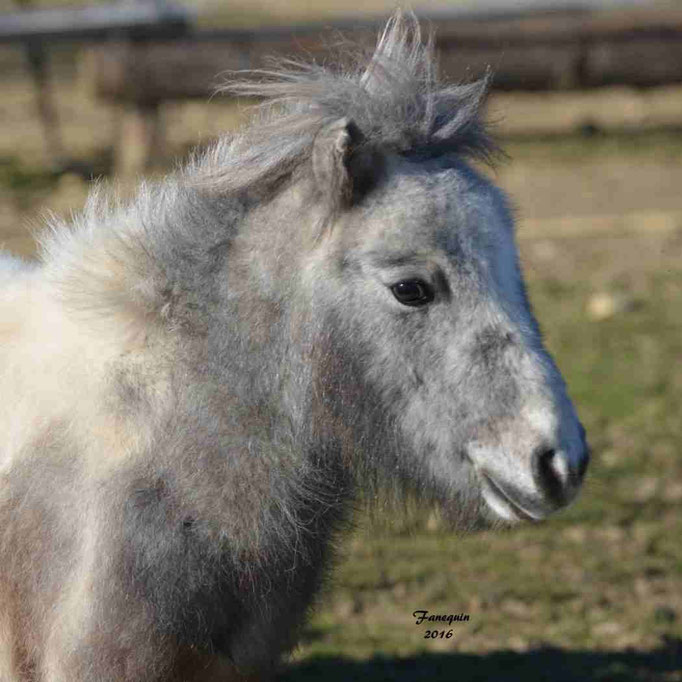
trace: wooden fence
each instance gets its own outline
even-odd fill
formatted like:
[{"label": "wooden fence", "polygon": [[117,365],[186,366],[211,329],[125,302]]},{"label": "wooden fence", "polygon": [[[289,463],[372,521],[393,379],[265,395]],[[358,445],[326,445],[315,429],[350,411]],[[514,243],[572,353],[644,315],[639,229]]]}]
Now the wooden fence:
[{"label": "wooden fence", "polygon": [[[617,84],[643,87],[682,82],[682,13],[681,9],[640,9],[601,11],[536,12],[526,16],[471,20],[436,15],[425,22],[434,31],[442,69],[449,79],[469,80],[491,67],[494,73],[493,87],[505,90],[585,89]],[[268,56],[279,55],[326,60],[335,50],[342,55],[341,39],[369,46],[374,42],[379,25],[356,26],[344,24],[339,27],[286,29],[252,32],[240,31],[200,32],[172,41],[148,41],[97,50],[97,91],[101,96],[137,102],[209,96],[215,88],[218,74],[226,71],[263,67]]]},{"label": "wooden fence", "polygon": [[[165,101],[210,97],[227,71],[266,67],[270,56],[336,61],[349,41],[371,48],[382,21],[344,22],[331,26],[288,27],[255,31],[193,31],[189,15],[161,0],[140,3],[32,13],[28,15],[0,15],[0,41],[73,39],[95,41],[107,35],[108,41],[91,47],[91,72],[96,95],[126,105],[128,121],[122,125],[122,149],[130,136],[143,151],[137,157],[142,165],[152,163],[164,145],[158,112]],[[647,6],[598,10],[586,5],[572,9],[478,14],[438,14],[425,19],[425,29],[434,31],[442,70],[449,80],[467,81],[492,68],[494,89],[531,91],[585,89],[614,85],[649,87],[682,82],[682,8]]]}]

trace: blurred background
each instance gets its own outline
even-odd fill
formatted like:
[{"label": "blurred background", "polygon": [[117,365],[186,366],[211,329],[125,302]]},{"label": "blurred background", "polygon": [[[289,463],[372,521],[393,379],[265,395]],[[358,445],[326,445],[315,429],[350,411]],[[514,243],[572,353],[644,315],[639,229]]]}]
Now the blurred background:
[{"label": "blurred background", "polygon": [[[471,80],[491,67],[495,75],[487,113],[507,156],[488,171],[510,194],[517,210],[519,243],[532,302],[585,425],[594,455],[582,497],[573,507],[543,525],[469,536],[454,535],[434,512],[419,509],[404,519],[363,520],[338,546],[339,565],[282,680],[489,680],[682,681],[682,294],[682,3],[628,0],[450,0],[412,3],[427,29],[435,30],[443,73],[450,80]],[[0,247],[31,258],[35,250],[31,230],[39,230],[47,211],[66,215],[81,208],[93,178],[116,182],[119,192],[131,192],[140,177],[167,172],[193,148],[248,120],[247,104],[212,94],[229,70],[261,67],[272,54],[333,62],[351,40],[370,47],[394,2],[365,0],[360,12],[341,0],[199,0],[176,4],[157,0],[73,5],[57,0],[0,0]],[[428,624],[415,625],[414,611],[469,615],[469,620],[439,627],[453,636],[425,640]]]}]

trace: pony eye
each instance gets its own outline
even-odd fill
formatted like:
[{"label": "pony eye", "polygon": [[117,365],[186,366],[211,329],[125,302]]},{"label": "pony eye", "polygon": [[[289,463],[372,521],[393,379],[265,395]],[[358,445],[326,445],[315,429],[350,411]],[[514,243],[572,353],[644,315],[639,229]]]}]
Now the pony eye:
[{"label": "pony eye", "polygon": [[416,307],[430,303],[434,298],[434,292],[430,285],[421,280],[405,280],[397,283],[390,287],[395,298],[403,305]]}]

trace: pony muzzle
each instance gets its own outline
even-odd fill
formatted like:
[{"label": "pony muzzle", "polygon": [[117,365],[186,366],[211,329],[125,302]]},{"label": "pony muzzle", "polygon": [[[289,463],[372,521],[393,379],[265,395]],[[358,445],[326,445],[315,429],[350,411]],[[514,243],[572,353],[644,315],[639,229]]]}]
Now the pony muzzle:
[{"label": "pony muzzle", "polygon": [[488,506],[496,516],[508,521],[539,521],[569,504],[576,496],[580,488],[589,460],[589,452],[584,444],[579,453],[571,455],[566,451],[542,445],[533,452],[530,462],[530,475],[519,475],[518,471],[511,475],[501,466],[496,466],[489,461],[481,466],[475,466],[480,480],[482,497]]}]

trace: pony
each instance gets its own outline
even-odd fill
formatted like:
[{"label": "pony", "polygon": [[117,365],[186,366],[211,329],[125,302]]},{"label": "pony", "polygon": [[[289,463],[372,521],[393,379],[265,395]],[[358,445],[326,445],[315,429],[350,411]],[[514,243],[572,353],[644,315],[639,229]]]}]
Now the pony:
[{"label": "pony", "polygon": [[489,160],[495,149],[481,117],[486,81],[449,86],[439,82],[432,43],[421,39],[417,19],[396,13],[388,22],[371,57],[342,69],[294,62],[228,86],[231,92],[268,101],[253,124],[223,139],[165,179],[144,183],[132,199],[122,200],[95,188],[85,209],[67,224],[55,219],[41,237],[39,261],[29,265],[5,255],[0,262],[0,658],[1,682],[173,682],[268,679],[292,646],[333,558],[331,549],[359,499],[416,495],[437,505],[465,528],[541,520],[576,497],[588,460],[585,436],[561,377],[542,340],[521,280],[509,201],[474,162]]}]

